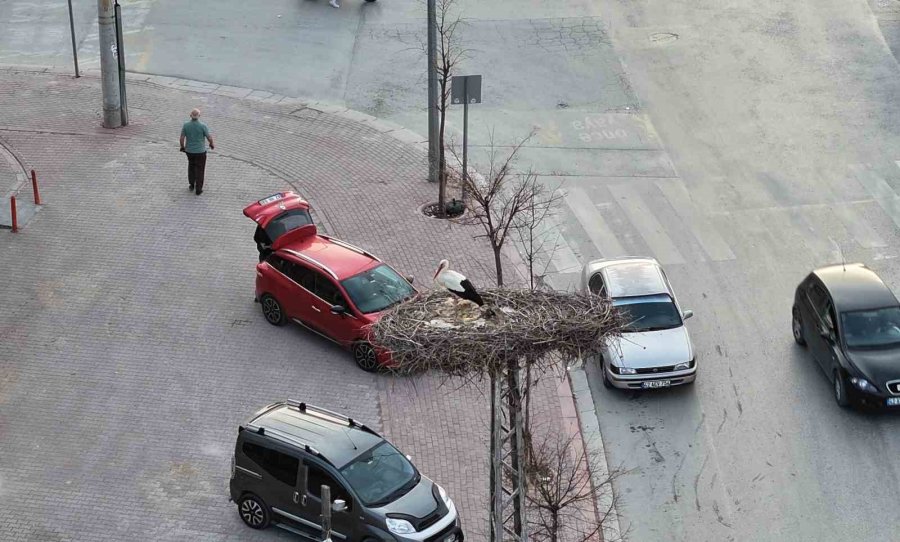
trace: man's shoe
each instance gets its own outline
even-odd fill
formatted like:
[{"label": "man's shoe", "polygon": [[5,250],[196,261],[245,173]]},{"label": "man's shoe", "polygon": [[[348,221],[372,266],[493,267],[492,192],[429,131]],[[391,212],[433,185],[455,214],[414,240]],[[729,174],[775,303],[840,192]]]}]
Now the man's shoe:
[{"label": "man's shoe", "polygon": [[197,196],[201,195],[203,191],[201,190],[197,190],[196,193]]},{"label": "man's shoe", "polygon": [[189,191],[193,191],[195,188],[193,184],[190,184],[189,187]]},{"label": "man's shoe", "polygon": [[330,0],[329,5],[330,5],[335,8],[340,8],[340,5],[337,0]]}]

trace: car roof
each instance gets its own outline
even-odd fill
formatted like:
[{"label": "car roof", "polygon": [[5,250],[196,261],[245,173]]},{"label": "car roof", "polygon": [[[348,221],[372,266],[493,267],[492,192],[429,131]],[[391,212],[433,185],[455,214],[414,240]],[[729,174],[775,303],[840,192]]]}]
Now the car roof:
[{"label": "car roof", "polygon": [[829,292],[836,308],[839,311],[863,310],[898,305],[897,300],[893,293],[876,273],[861,263],[853,264],[837,264],[815,269],[812,273],[819,278]]},{"label": "car roof", "polygon": [[647,258],[630,258],[619,260],[608,260],[601,268],[607,293],[611,298],[628,297],[661,294],[670,294],[669,289],[663,276],[661,268],[656,260]]},{"label": "car roof", "polygon": [[332,275],[335,280],[343,280],[379,265],[381,261],[370,253],[353,245],[325,235],[312,234],[290,242],[279,248],[280,250],[321,268]]},{"label": "car roof", "polygon": [[368,427],[342,415],[305,403],[294,401],[283,401],[268,406],[256,413],[244,429],[268,436],[287,444],[300,448],[317,455],[338,469],[342,468],[362,453],[385,441],[382,437]]}]

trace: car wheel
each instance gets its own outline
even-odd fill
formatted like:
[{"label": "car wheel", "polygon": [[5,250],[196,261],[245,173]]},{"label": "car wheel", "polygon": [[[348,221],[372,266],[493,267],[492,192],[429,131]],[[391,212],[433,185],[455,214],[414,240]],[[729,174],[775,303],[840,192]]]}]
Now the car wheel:
[{"label": "car wheel", "polygon": [[254,529],[263,529],[269,526],[270,521],[270,517],[268,508],[260,498],[252,494],[249,494],[242,497],[238,503],[240,516],[246,525]]},{"label": "car wheel", "polygon": [[277,326],[283,325],[286,321],[286,316],[279,302],[272,296],[268,294],[264,294],[260,300],[261,307],[265,318],[270,324]]},{"label": "car wheel", "polygon": [[377,353],[370,343],[361,342],[354,345],[353,352],[354,360],[359,367],[365,371],[372,372],[378,368]]},{"label": "car wheel", "polygon": [[604,387],[608,389],[613,389],[614,387],[608,377],[606,363],[601,359],[601,366],[602,382]]},{"label": "car wheel", "polygon": [[792,320],[792,330],[794,339],[796,343],[802,346],[806,346],[806,341],[803,334],[802,319],[798,308],[795,306],[792,312],[793,313]]},{"label": "car wheel", "polygon": [[846,382],[840,370],[835,370],[834,375],[834,396],[838,405],[842,407],[847,407],[849,404],[849,400],[847,394]]}]

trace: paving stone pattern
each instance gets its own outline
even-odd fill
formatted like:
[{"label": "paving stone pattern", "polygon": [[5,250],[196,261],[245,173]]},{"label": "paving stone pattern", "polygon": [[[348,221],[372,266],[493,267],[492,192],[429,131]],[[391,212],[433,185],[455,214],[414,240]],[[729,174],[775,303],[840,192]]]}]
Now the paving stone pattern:
[{"label": "paving stone pattern", "polygon": [[[253,298],[254,265],[253,224],[240,213],[244,205],[265,195],[292,187],[311,200],[321,229],[374,251],[427,288],[438,259],[446,257],[480,284],[491,283],[489,249],[473,239],[474,230],[426,218],[416,208],[434,199],[435,189],[424,180],[425,156],[421,150],[359,122],[303,107],[166,87],[139,81],[129,83],[130,126],[115,130],[102,129],[99,80],[0,70],[0,137],[42,180],[43,210],[18,234],[0,230],[0,537],[5,541],[214,541],[295,539],[275,528],[259,533],[243,527],[227,494],[229,463],[238,424],[261,405],[290,396],[341,411],[383,430],[425,473],[447,487],[459,505],[471,541],[484,539],[486,514],[488,400],[477,386],[460,389],[433,376],[399,379],[359,371],[347,353],[298,327],[275,328],[265,323]],[[185,157],[176,149],[180,126],[194,106],[201,107],[218,145],[209,158],[204,195],[196,196],[187,190]],[[554,383],[538,393],[537,410],[551,422],[560,416]]]}]

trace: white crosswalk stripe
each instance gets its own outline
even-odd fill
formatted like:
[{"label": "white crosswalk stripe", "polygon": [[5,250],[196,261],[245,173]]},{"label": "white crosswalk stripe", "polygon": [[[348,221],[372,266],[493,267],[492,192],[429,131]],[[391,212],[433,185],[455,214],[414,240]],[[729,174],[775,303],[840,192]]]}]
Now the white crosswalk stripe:
[{"label": "white crosswalk stripe", "polygon": [[634,187],[627,185],[612,185],[609,189],[616,201],[631,223],[641,235],[655,257],[663,264],[684,264],[685,260],[672,240],[666,232],[666,228],[660,223]]},{"label": "white crosswalk stripe", "polygon": [[735,260],[735,255],[713,225],[702,213],[694,203],[689,192],[681,179],[675,179],[655,182],[658,188],[668,200],[674,210],[690,229],[692,233],[711,260],[716,261]]}]

